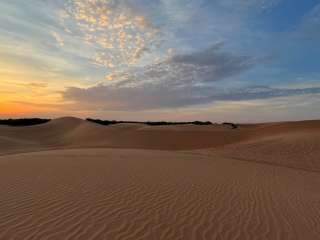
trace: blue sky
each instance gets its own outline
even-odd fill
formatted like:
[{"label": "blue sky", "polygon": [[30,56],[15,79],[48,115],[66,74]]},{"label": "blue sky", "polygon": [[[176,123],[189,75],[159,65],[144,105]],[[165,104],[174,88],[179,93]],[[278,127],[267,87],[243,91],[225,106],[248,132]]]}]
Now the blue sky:
[{"label": "blue sky", "polygon": [[229,120],[247,122],[309,119],[320,118],[320,2],[315,0],[299,1],[295,0],[142,0],[13,0],[0,2],[0,116],[34,115],[51,117],[69,115],[138,120],[186,120],[199,119],[217,121]]}]

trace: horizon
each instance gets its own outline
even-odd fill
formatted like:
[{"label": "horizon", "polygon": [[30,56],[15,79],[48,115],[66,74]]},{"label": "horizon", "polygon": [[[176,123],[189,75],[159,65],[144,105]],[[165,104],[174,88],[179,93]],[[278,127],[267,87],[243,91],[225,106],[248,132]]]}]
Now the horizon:
[{"label": "horizon", "polygon": [[[320,119],[309,119],[295,120],[281,121],[249,122],[250,121],[246,122],[227,121],[229,120],[221,121],[215,121],[217,122],[206,120],[201,120],[193,119],[186,121],[179,121],[157,120],[128,120],[124,119],[102,118],[97,118],[83,117],[65,116],[62,116],[54,118],[46,117],[22,117],[20,118],[18,117],[0,118],[0,121],[13,120],[29,120],[36,119],[53,121],[54,120],[68,119],[69,118],[81,120],[86,121],[91,121],[97,123],[95,120],[108,121],[112,122],[113,121],[117,123],[115,124],[124,123],[142,123],[140,124],[149,123],[173,123],[177,124],[182,123],[180,124],[193,123],[199,122],[202,123],[209,123],[213,125],[218,124],[218,125],[229,124],[237,124],[241,125],[250,124],[254,125],[255,124],[261,124],[280,123],[301,122],[307,122],[320,121]],[[39,123],[35,124],[33,125],[38,125]]]},{"label": "horizon", "polygon": [[320,119],[320,3],[316,0],[305,1],[291,0],[213,0],[81,0],[33,0],[27,1],[14,0],[0,2],[0,118],[59,118],[65,116],[72,116],[80,118],[117,119],[121,121],[163,121],[178,122],[201,121],[249,123],[312,120]]}]

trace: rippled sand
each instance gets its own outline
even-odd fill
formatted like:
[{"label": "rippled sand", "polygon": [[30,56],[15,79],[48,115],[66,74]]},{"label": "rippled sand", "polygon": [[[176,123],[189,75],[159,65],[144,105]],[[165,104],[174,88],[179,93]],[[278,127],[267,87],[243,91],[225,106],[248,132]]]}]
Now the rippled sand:
[{"label": "rippled sand", "polygon": [[0,126],[0,202],[0,239],[137,239],[196,239],[276,239],[320,239],[320,122],[316,121],[251,125],[244,125],[236,130],[216,125],[210,126],[187,126],[149,127],[142,125],[118,125],[106,127],[72,118],[63,118],[38,126],[18,128]]}]

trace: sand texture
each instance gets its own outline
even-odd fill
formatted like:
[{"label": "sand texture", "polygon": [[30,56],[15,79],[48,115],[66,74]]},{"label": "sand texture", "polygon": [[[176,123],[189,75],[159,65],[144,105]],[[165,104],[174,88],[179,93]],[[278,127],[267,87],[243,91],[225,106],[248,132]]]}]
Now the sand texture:
[{"label": "sand texture", "polygon": [[234,130],[222,125],[202,126],[163,126],[153,127],[140,124],[122,124],[110,126],[104,126],[74,118],[61,118],[42,125],[27,127],[14,127],[0,126],[0,239],[16,240],[77,239],[91,240],[95,239],[128,240],[144,239],[183,240],[193,239],[242,240],[252,239],[261,240],[316,240],[320,239],[320,121],[311,121],[242,125]]}]

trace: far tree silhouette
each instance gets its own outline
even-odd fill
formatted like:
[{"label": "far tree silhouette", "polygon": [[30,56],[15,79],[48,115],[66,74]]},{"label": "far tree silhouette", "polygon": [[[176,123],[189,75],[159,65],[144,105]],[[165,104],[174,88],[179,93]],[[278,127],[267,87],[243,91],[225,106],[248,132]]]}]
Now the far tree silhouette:
[{"label": "far tree silhouette", "polygon": [[144,124],[152,126],[171,125],[185,125],[189,124],[198,125],[212,125],[212,122],[208,121],[202,122],[202,121],[184,122],[175,122],[157,121],[154,122],[150,121],[145,122],[133,121],[124,121],[108,120],[104,120],[87,118],[86,120],[88,121],[97,123],[103,125],[110,125],[122,123],[135,123]]},{"label": "far tree silhouette", "polygon": [[31,118],[23,118],[21,119],[8,119],[0,120],[0,125],[17,126],[15,127],[22,126],[28,126],[41,124],[46,123],[50,121],[50,119]]}]

